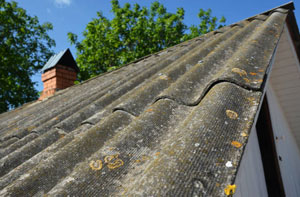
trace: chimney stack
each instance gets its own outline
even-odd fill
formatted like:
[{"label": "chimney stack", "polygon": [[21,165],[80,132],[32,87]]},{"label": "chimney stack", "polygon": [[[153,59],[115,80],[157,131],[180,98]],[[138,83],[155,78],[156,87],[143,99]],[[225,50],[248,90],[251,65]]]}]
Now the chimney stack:
[{"label": "chimney stack", "polygon": [[42,69],[42,79],[44,86],[44,88],[39,99],[40,100],[42,100],[48,97],[53,95],[56,91],[64,89],[74,85],[74,82],[77,78],[77,74],[79,71],[79,69],[69,49],[67,49],[51,57]]}]

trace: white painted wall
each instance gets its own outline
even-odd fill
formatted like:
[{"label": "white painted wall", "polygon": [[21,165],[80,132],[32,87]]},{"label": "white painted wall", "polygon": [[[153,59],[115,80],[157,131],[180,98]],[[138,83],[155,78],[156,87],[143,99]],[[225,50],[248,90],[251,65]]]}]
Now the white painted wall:
[{"label": "white painted wall", "polygon": [[234,196],[237,197],[260,197],[268,196],[267,191],[264,174],[260,151],[257,137],[256,128],[254,127],[251,132],[249,138],[244,154],[242,158],[241,164],[239,168],[235,182],[235,184],[237,187],[236,192]]},{"label": "white painted wall", "polygon": [[275,60],[271,70],[271,74],[270,79],[268,84],[272,83],[272,88],[276,95],[277,100],[280,104],[281,108],[286,119],[289,124],[289,127],[293,134],[299,147],[300,147],[300,66],[299,62],[291,37],[290,37],[288,28],[285,26],[283,33],[281,36],[275,57]]},{"label": "white painted wall", "polygon": [[272,84],[269,84],[267,88],[267,93],[266,91],[268,101],[271,119],[274,134],[277,153],[282,159],[282,161],[278,160],[285,191],[287,197],[300,196],[300,152],[296,143],[295,137],[293,135],[287,121],[285,116],[279,103],[275,92],[273,91]]}]

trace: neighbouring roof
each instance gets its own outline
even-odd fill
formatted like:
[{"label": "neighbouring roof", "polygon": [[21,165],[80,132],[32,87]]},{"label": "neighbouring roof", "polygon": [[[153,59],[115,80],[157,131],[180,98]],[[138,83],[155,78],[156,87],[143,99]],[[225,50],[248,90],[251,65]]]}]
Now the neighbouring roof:
[{"label": "neighbouring roof", "polygon": [[74,69],[75,69],[75,71],[79,72],[79,69],[76,62],[73,57],[69,49],[65,49],[57,54],[55,54],[52,56],[50,58],[41,70],[43,74],[45,71],[50,69],[54,67],[59,64],[62,65],[70,67]]},{"label": "neighbouring roof", "polygon": [[[114,195],[144,195],[155,196],[166,195],[175,196],[194,195],[225,196],[224,188],[234,183],[239,164],[261,99],[269,68],[287,17],[292,15],[293,4],[290,3],[191,40],[138,60],[118,70],[99,76],[80,84],[61,91],[46,100],[29,104],[0,115],[0,196],[49,195],[91,196]],[[233,167],[229,168],[225,165],[227,161],[232,161]]]}]

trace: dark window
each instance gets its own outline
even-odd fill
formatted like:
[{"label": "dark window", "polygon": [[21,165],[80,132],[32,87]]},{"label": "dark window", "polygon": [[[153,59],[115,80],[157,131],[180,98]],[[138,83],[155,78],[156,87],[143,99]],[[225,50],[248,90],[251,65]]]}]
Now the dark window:
[{"label": "dark window", "polygon": [[256,127],[258,139],[261,155],[263,166],[268,195],[274,197],[280,196],[285,196],[284,188],[283,185],[279,166],[278,161],[278,156],[276,150],[274,139],[273,131],[271,121],[268,104],[267,100],[265,95],[261,108],[259,116],[257,122]]}]

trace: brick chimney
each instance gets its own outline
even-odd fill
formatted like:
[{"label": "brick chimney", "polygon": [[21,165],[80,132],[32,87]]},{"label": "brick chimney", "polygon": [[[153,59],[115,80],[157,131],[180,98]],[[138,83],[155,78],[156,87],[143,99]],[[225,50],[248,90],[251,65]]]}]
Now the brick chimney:
[{"label": "brick chimney", "polygon": [[42,69],[42,79],[44,86],[44,88],[39,99],[39,100],[43,100],[43,99],[48,97],[54,95],[55,92],[69,87],[75,84],[74,83],[74,82],[77,78],[77,74],[79,71],[79,69],[69,49],[67,49],[51,57]]}]

